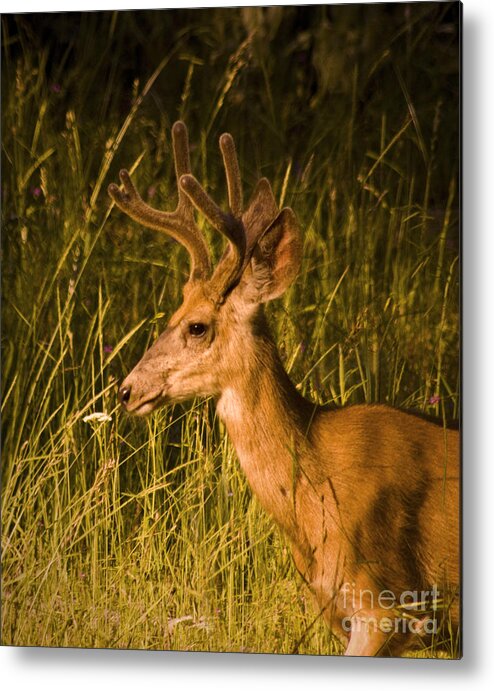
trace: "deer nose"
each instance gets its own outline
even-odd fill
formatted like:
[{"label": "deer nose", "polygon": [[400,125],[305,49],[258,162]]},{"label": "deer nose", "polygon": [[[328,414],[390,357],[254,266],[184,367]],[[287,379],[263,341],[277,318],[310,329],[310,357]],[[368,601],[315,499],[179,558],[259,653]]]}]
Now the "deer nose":
[{"label": "deer nose", "polygon": [[131,387],[129,386],[123,386],[119,389],[119,393],[118,395],[120,403],[121,403],[125,408],[130,399],[131,393]]}]

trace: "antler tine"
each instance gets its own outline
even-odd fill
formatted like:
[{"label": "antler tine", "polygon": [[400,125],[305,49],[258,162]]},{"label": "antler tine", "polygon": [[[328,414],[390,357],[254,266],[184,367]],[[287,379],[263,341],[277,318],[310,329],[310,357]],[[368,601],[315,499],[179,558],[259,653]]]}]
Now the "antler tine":
[{"label": "antler tine", "polygon": [[[235,281],[239,274],[242,267],[246,248],[246,237],[244,228],[240,217],[235,217],[230,213],[225,213],[210,197],[193,175],[183,175],[180,179],[180,185],[199,211],[206,217],[213,227],[224,235],[229,240],[229,251],[215,271],[216,278],[221,265],[222,278],[218,286],[218,293],[224,295]],[[229,264],[225,267],[224,262]]]},{"label": "antler tine", "polygon": [[227,181],[229,204],[231,213],[235,218],[239,218],[242,214],[243,210],[243,199],[241,179],[234,141],[230,134],[224,133],[220,138],[219,143],[223,158]]},{"label": "antler tine", "polygon": [[182,121],[176,121],[172,128],[172,137],[174,160],[179,202],[179,206],[183,212],[187,215],[193,216],[193,207],[180,185],[180,179],[182,175],[190,174],[191,170],[189,149],[187,128]]},{"label": "antler tine", "polygon": [[195,223],[192,204],[182,190],[179,183],[180,177],[190,172],[190,164],[187,131],[185,124],[179,121],[172,128],[174,157],[179,199],[175,212],[166,212],[155,209],[143,201],[132,182],[128,171],[124,170],[120,171],[120,178],[123,185],[123,192],[116,184],[111,184],[108,189],[109,194],[115,203],[122,211],[135,220],[145,226],[167,234],[186,248],[191,258],[190,280],[203,280],[209,276],[211,269],[211,262],[209,250],[204,237]]},{"label": "antler tine", "polygon": [[224,235],[229,240],[229,250],[218,266],[213,277],[218,288],[218,292],[223,296],[232,286],[238,278],[242,270],[246,249],[246,232],[242,221],[243,203],[242,185],[234,141],[230,134],[226,133],[220,137],[220,148],[222,153],[227,182],[229,206],[229,213],[225,213],[206,192],[193,175],[189,174],[182,175],[179,181],[179,185],[200,212],[207,218],[211,225]]}]

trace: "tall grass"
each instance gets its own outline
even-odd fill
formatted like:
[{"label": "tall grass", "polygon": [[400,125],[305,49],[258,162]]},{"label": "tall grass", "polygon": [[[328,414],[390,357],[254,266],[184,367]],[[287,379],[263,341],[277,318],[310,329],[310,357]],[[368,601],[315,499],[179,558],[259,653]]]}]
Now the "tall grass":
[{"label": "tall grass", "polygon": [[[235,136],[247,189],[263,174],[270,178],[279,202],[293,206],[305,231],[302,274],[283,299],[269,307],[269,319],[290,375],[304,394],[319,403],[385,402],[450,418],[458,417],[458,218],[457,25],[456,4],[421,3],[404,7],[285,8],[3,17],[2,96],[2,240],[3,262],[2,331],[2,640],[4,644],[328,654],[340,650],[321,622],[293,568],[286,543],[253,499],[210,400],[164,409],[145,421],[126,418],[116,406],[117,381],[132,367],[178,305],[187,263],[181,248],[134,225],[112,209],[104,189],[122,166],[132,168],[139,187],[154,205],[174,204],[169,124],[179,116],[189,124],[194,172],[219,196],[225,195],[217,140],[225,128]],[[203,227],[218,254],[219,238]]]}]

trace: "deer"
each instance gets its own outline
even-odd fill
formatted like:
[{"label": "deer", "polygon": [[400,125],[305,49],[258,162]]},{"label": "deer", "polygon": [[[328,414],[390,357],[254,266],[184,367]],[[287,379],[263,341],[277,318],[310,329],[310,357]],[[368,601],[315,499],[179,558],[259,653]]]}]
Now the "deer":
[{"label": "deer", "polygon": [[[304,398],[288,376],[269,331],[263,304],[280,297],[296,278],[302,260],[302,234],[294,211],[289,207],[279,208],[269,180],[259,179],[246,206],[234,139],[228,132],[218,139],[225,171],[228,202],[224,211],[191,173],[188,133],[185,124],[178,120],[171,129],[178,202],[174,212],[157,210],[143,201],[126,170],[119,171],[121,186],[112,183],[107,190],[115,205],[135,222],[170,236],[187,250],[190,258],[190,274],[183,288],[183,302],[158,338],[124,380],[117,394],[125,412],[142,417],[164,405],[211,396],[254,495],[284,534],[303,583],[309,588],[320,616],[343,645],[347,656],[399,655],[435,635],[446,617],[451,631],[459,632],[460,544],[459,431],[411,412],[379,403],[361,403],[342,407],[320,406]],[[196,220],[198,212],[227,241],[224,252],[213,270],[210,248]]]}]

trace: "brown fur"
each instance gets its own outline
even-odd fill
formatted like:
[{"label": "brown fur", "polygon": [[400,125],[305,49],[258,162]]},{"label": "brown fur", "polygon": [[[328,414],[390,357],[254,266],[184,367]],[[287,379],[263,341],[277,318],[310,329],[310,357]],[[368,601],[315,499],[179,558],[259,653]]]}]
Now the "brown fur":
[{"label": "brown fur", "polygon": [[[459,434],[385,405],[361,405],[335,410],[314,406],[301,397],[291,384],[278,359],[275,348],[264,334],[259,336],[252,353],[244,349],[244,374],[229,389],[235,391],[237,407],[234,411],[224,410],[221,397],[218,408],[238,454],[243,469],[260,502],[287,534],[293,545],[297,568],[311,589],[329,625],[346,641],[340,623],[343,618],[361,616],[360,594],[369,589],[375,596],[366,614],[379,618],[394,616],[390,611],[375,606],[382,591],[391,590],[398,599],[406,591],[428,591],[436,583],[439,593],[448,599],[456,594],[459,582]],[[390,637],[371,632],[367,635],[352,635],[352,646],[347,649],[348,654],[374,654],[388,650],[384,644]],[[337,595],[344,583],[355,584],[356,608]],[[393,654],[407,645],[412,637],[393,635]],[[458,626],[458,598],[450,612],[453,625]]]}]

